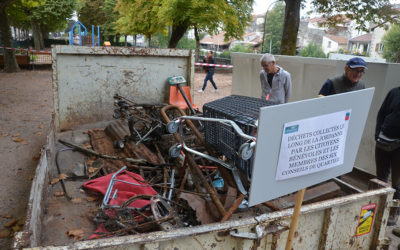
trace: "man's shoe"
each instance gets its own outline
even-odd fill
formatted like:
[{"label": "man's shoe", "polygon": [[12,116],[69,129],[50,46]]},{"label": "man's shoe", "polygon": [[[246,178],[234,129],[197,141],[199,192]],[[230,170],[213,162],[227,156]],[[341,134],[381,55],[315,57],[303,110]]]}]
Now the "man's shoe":
[{"label": "man's shoe", "polygon": [[200,93],[203,93],[205,91],[201,89],[197,91]]},{"label": "man's shoe", "polygon": [[393,229],[392,232],[395,236],[400,237],[400,227],[397,227]]},{"label": "man's shoe", "polygon": [[220,90],[218,89],[214,89],[214,92],[218,92]]}]

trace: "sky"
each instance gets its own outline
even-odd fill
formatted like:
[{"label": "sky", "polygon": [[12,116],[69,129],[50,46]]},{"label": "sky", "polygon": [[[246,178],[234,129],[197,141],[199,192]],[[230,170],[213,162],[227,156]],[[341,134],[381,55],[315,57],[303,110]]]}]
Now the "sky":
[{"label": "sky", "polygon": [[[273,7],[271,4],[275,2],[277,0],[255,0],[255,2],[253,6],[253,14],[261,14],[265,13],[268,7],[270,6],[269,10],[270,9],[274,8]],[[306,1],[306,8],[302,10],[301,11],[301,16],[307,15],[306,14],[306,12],[310,10],[309,3],[311,1],[307,0]],[[400,0],[392,0],[390,1],[393,5],[393,3],[400,3]]]}]

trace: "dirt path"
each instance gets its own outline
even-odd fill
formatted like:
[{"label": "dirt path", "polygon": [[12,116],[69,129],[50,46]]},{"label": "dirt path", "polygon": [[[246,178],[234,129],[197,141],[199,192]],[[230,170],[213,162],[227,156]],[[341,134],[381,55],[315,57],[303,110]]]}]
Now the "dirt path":
[{"label": "dirt path", "polygon": [[[0,153],[1,157],[0,166],[1,175],[0,196],[0,231],[3,236],[7,236],[8,231],[12,235],[12,229],[3,227],[8,223],[12,224],[14,220],[18,220],[22,221],[25,214],[31,185],[31,181],[34,175],[41,147],[45,144],[47,132],[50,125],[53,102],[51,84],[51,71],[24,71],[17,73],[8,74],[0,72]],[[0,238],[0,249],[9,249],[11,241],[11,237]],[[15,230],[20,229],[16,226]]]}]

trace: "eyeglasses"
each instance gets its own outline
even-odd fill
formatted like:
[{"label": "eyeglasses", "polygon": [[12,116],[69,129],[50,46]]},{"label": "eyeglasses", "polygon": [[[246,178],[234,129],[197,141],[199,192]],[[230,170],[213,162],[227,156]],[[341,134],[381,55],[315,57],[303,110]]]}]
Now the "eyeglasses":
[{"label": "eyeglasses", "polygon": [[363,70],[351,69],[353,73],[359,74],[363,74],[366,72]]}]

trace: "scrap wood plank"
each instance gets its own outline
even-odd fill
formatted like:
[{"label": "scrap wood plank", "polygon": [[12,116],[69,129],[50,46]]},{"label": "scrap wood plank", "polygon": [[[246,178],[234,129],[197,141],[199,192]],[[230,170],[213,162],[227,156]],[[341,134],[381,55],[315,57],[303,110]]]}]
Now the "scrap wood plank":
[{"label": "scrap wood plank", "polygon": [[[103,130],[89,130],[88,135],[90,136],[91,144],[94,150],[95,151],[101,154],[115,156],[126,157],[126,155],[121,151],[122,152],[117,152],[113,145],[113,141],[107,136]],[[118,160],[110,160],[106,159],[108,160],[104,160],[105,165],[110,167],[110,172],[113,172],[118,170],[127,164],[123,161]]]},{"label": "scrap wood plank", "polygon": [[[152,164],[158,165],[160,163],[159,159],[156,154],[147,147],[142,143],[136,145],[133,141],[129,141],[125,143],[125,148],[124,152],[132,158],[138,158],[143,159]],[[110,123],[104,130],[105,134],[109,136],[113,140],[120,140],[124,138],[130,134],[127,122],[125,121],[117,120]]]},{"label": "scrap wood plank", "polygon": [[[303,204],[306,204],[316,202],[333,198],[338,196],[341,190],[339,186],[333,181],[329,181],[329,182],[307,189],[304,195]],[[296,193],[283,197],[282,197],[263,203],[274,210],[280,210],[293,207],[295,204],[295,199]]]}]

